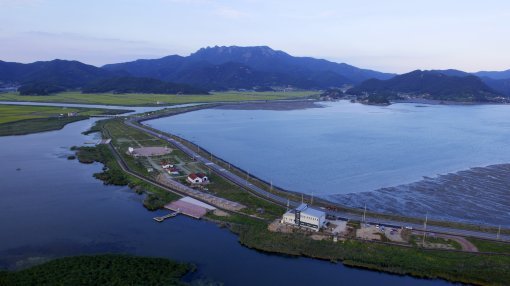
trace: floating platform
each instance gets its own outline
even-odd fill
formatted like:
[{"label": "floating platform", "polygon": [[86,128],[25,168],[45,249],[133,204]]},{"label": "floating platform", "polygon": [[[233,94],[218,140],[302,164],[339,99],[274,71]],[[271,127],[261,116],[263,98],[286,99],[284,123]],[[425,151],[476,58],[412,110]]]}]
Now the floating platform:
[{"label": "floating platform", "polygon": [[173,213],[168,214],[164,216],[159,217],[155,217],[152,219],[158,222],[162,222],[166,219],[174,217],[178,215],[179,213],[178,211],[174,211]]}]

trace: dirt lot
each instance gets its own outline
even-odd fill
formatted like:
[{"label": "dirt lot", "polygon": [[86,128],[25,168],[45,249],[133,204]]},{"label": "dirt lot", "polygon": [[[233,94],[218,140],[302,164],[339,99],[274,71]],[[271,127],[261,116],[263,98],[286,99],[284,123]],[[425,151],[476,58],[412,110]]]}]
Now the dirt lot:
[{"label": "dirt lot", "polygon": [[160,156],[168,154],[172,152],[172,149],[165,147],[141,147],[139,148],[134,148],[132,155],[137,156],[147,157],[154,156]]},{"label": "dirt lot", "polygon": [[387,238],[391,241],[394,242],[398,242],[402,243],[406,242],[402,237],[401,232],[402,234],[402,229],[398,228],[390,228],[388,227],[384,229],[384,233]]},{"label": "dirt lot", "polygon": [[332,234],[336,235],[338,234],[343,235],[346,233],[347,227],[347,221],[339,220],[326,220],[326,221],[328,224],[328,230],[330,230]]},{"label": "dirt lot", "polygon": [[216,208],[213,212],[213,214],[217,216],[224,217],[229,216],[229,214],[227,212],[217,209]]},{"label": "dirt lot", "polygon": [[359,238],[369,240],[381,240],[381,236],[382,236],[381,232],[375,226],[371,225],[367,226],[363,225],[362,226],[361,228],[356,230],[356,237]]},{"label": "dirt lot", "polygon": [[277,219],[270,224],[269,223],[268,230],[273,232],[292,233],[293,231],[293,227],[289,225],[283,224],[281,223],[279,219]]}]

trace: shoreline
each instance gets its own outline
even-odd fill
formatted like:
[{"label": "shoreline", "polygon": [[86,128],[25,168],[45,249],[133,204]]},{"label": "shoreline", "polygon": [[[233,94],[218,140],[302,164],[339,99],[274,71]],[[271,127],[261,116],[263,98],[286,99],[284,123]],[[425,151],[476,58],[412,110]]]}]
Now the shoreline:
[{"label": "shoreline", "polygon": [[283,111],[300,110],[304,109],[315,108],[324,108],[324,106],[320,105],[320,101],[316,100],[291,100],[287,101],[280,101],[258,102],[242,102],[235,104],[224,104],[211,109],[232,110],[260,110]]},{"label": "shoreline", "polygon": [[[109,103],[93,102],[95,103],[86,102],[86,103],[63,99],[63,100],[34,101],[13,99],[12,98],[8,99],[2,98],[1,93],[0,94],[0,104],[3,102],[9,102],[55,104],[61,103],[62,104],[96,105],[130,107],[162,107],[160,108],[170,107],[178,105],[197,104],[223,104],[251,102],[294,101],[306,100],[315,94],[304,96],[290,96],[286,98],[268,99],[247,98],[241,99],[224,100],[194,101],[174,103],[166,103],[162,102],[162,104],[154,103],[130,104],[122,104],[122,102],[116,103]],[[212,99],[216,95],[220,95],[223,93],[213,93],[209,95],[181,95],[169,94],[163,96],[178,96],[182,98],[197,96],[204,97],[210,96]],[[238,92],[240,96],[248,94],[246,95],[264,96],[264,94],[257,95],[257,93],[246,93]],[[58,92],[57,94],[42,96],[38,96],[45,99],[54,96],[59,96]],[[138,93],[128,93],[120,95],[126,95],[126,97],[134,95],[141,95]],[[89,95],[101,95],[101,93],[95,93],[91,94],[82,94],[85,98]],[[143,94],[150,98],[151,95],[160,96],[163,94]],[[22,95],[18,95],[19,97],[23,97]],[[231,93],[227,92],[225,93],[229,94]]]}]

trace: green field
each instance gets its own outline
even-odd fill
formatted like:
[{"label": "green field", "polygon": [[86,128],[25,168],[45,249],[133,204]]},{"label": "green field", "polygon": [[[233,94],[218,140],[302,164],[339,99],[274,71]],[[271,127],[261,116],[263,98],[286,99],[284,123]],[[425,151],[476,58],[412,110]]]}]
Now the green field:
[{"label": "green field", "polygon": [[83,94],[79,92],[65,92],[47,96],[22,96],[17,93],[8,93],[0,94],[0,101],[18,101],[41,102],[66,103],[87,104],[99,104],[110,105],[133,106],[170,105],[189,103],[216,102],[254,101],[259,100],[276,100],[298,98],[303,98],[319,93],[316,91],[294,91],[290,92],[220,92],[209,95],[179,95],[157,94],[115,94],[111,93],[97,94]]},{"label": "green field", "polygon": [[[0,105],[0,136],[15,135],[20,135],[33,133],[60,129],[69,123],[85,119],[92,115],[109,114],[114,114],[126,112],[122,110],[116,110],[81,108],[71,108],[52,106],[38,106],[16,105]],[[67,116],[69,113],[77,113],[72,116]]]},{"label": "green field", "polygon": [[138,257],[122,255],[98,255],[96,256],[82,256],[62,258],[26,269],[14,272],[0,271],[0,285],[6,286],[13,285],[190,285],[181,281],[182,277],[194,269],[193,265],[179,263],[163,258],[158,258]]},{"label": "green field", "polygon": [[77,113],[77,116],[84,116],[97,115],[102,113],[106,110],[98,109],[72,108],[65,107],[51,106],[39,106],[17,105],[0,105],[0,124],[12,122],[22,120],[53,117],[58,117],[62,114],[66,115],[69,113],[73,112]]}]

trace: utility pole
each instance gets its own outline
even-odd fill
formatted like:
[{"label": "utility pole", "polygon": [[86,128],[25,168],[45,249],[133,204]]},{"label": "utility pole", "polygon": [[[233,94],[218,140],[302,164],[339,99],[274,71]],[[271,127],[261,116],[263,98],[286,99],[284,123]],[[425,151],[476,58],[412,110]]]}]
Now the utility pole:
[{"label": "utility pole", "polygon": [[426,234],[426,230],[428,217],[428,213],[427,211],[426,217],[424,223],[423,238],[422,242],[422,246],[424,246],[425,238]]},{"label": "utility pole", "polygon": [[290,201],[291,200],[287,199],[287,211],[289,211],[290,205]]},{"label": "utility pole", "polygon": [[499,225],[497,235],[496,239],[497,238],[498,241],[500,238],[501,225]]},{"label": "utility pole", "polygon": [[366,223],[366,203],[365,205],[363,215],[362,221],[364,222],[362,223]]},{"label": "utility pole", "polygon": [[270,193],[273,189],[273,184],[271,179],[270,184]]}]

